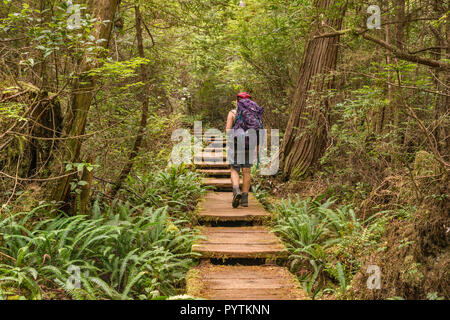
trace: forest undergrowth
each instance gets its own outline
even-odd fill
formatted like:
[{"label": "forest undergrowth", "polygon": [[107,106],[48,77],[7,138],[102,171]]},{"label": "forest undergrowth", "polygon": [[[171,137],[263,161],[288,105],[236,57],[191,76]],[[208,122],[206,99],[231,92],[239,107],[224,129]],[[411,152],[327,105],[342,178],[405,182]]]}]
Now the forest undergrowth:
[{"label": "forest undergrowth", "polygon": [[[284,263],[297,275],[307,293],[314,299],[424,299],[435,300],[448,299],[450,256],[448,245],[449,206],[448,199],[448,176],[440,168],[438,162],[428,153],[420,150],[415,159],[411,173],[406,170],[381,178],[375,183],[368,173],[357,178],[344,174],[329,175],[325,170],[300,181],[283,182],[280,178],[260,178],[255,190],[257,197],[274,215],[272,223],[274,229],[287,245],[289,257]],[[369,276],[378,271],[381,279],[379,289],[370,289],[373,283]],[[358,170],[351,170],[353,175]],[[351,179],[358,180],[352,184]]]},{"label": "forest undergrowth", "polygon": [[107,299],[160,299],[184,293],[185,274],[196,262],[197,256],[191,252],[191,245],[198,236],[191,226],[189,216],[199,199],[205,192],[198,175],[182,167],[171,167],[165,170],[129,179],[120,198],[110,203],[99,198],[93,203],[90,215],[77,215],[70,217],[54,208],[51,203],[43,203],[27,212],[7,212],[0,225],[0,299],[80,299],[84,300]]}]

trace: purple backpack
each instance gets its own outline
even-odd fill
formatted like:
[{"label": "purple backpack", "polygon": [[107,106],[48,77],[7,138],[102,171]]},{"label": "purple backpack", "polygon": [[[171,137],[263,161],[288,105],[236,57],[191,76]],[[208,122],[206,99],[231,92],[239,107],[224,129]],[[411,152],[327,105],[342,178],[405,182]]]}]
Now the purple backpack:
[{"label": "purple backpack", "polygon": [[[245,135],[246,139],[244,140],[247,147],[249,144],[248,129],[254,129],[258,135],[258,130],[264,129],[262,117],[264,111],[264,107],[261,107],[253,101],[249,99],[242,99],[238,102],[237,115],[233,127],[234,131],[233,135],[235,138],[239,136]],[[259,141],[256,142],[259,144]]]}]

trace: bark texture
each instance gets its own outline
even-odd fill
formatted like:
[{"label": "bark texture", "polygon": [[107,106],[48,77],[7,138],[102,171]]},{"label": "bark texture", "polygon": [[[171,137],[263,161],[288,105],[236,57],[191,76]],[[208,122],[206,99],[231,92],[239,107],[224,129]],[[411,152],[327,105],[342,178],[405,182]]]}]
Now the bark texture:
[{"label": "bark texture", "polygon": [[[323,38],[314,37],[323,33],[327,29],[326,25],[337,30],[341,29],[343,16],[345,11],[345,5],[339,9],[340,13],[335,14],[336,18],[324,20],[322,14],[318,17],[314,33],[307,45],[296,88],[293,98],[291,113],[282,145],[280,159],[285,178],[297,178],[303,175],[311,166],[315,164],[322,154],[326,146],[327,137],[328,113],[330,106],[330,100],[326,95],[329,89],[333,89],[333,72],[336,67],[340,34]],[[319,11],[330,9],[333,4],[333,0],[318,0],[314,3]]]},{"label": "bark texture", "polygon": [[[87,72],[97,66],[96,62],[91,62],[88,58],[89,53],[86,53],[81,60],[78,71],[78,79],[73,83],[71,98],[71,107],[66,116],[64,131],[65,135],[71,139],[67,140],[63,154],[63,162],[78,162],[80,157],[80,152],[83,141],[81,137],[84,133],[89,110],[93,97],[96,84],[96,77],[87,75]],[[107,49],[112,28],[112,23],[120,0],[88,0],[88,7],[93,17],[97,18],[98,25],[93,31],[93,35],[96,40],[106,39],[100,44]],[[52,194],[52,199],[56,201],[67,201],[70,189],[70,183],[74,175],[62,178],[57,185]]]}]

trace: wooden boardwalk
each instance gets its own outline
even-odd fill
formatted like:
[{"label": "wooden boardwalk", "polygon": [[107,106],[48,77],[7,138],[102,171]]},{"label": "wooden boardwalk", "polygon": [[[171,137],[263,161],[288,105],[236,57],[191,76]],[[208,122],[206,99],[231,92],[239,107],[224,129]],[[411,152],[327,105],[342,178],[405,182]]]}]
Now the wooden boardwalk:
[{"label": "wooden boardwalk", "polygon": [[284,246],[278,238],[270,232],[270,230],[264,227],[256,226],[258,227],[201,227],[201,234],[207,238],[199,241],[191,247],[193,252],[201,253],[203,257],[212,258],[266,258],[270,259],[281,255],[285,250]]},{"label": "wooden boardwalk", "polygon": [[188,294],[194,296],[212,300],[293,300],[306,299],[306,295],[299,289],[297,279],[285,268],[274,266],[229,266],[204,264],[190,271],[188,275]]},{"label": "wooden boardwalk", "polygon": [[[247,208],[240,207],[235,209],[230,205],[232,200],[232,192],[209,192],[206,196],[200,203],[198,206],[198,218],[202,221],[261,221],[265,218],[269,218],[271,216],[254,197],[253,194],[249,194],[249,207]],[[229,180],[229,172],[228,176],[227,180]]]},{"label": "wooden boardwalk", "polygon": [[[214,142],[205,147],[204,152],[195,159],[198,172],[202,173],[206,176],[203,181],[204,184],[215,187],[217,191],[208,193],[198,206],[197,217],[200,224],[199,228],[202,237],[192,246],[192,251],[201,254],[202,262],[199,266],[190,270],[187,276],[187,293],[192,296],[201,298],[217,300],[279,300],[308,299],[301,289],[298,280],[285,268],[272,265],[260,264],[261,260],[273,262],[278,258],[285,257],[287,252],[283,244],[269,228],[263,225],[271,216],[256,199],[251,193],[249,197],[249,207],[241,207],[234,209],[231,205],[232,197],[229,166],[226,162],[226,155],[223,149],[225,143],[222,139],[218,142]],[[213,265],[209,259],[216,259],[224,262],[232,258],[236,265]],[[244,224],[246,226],[210,226],[214,223],[216,225],[231,223],[235,225]],[[215,155],[214,150],[220,150],[223,154]],[[239,262],[246,260],[246,266],[240,265]]]}]

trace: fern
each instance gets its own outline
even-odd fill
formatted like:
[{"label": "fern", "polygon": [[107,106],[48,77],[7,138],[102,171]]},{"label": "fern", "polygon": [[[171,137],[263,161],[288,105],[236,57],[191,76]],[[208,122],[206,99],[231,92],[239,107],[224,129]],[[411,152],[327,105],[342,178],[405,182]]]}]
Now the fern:
[{"label": "fern", "polygon": [[358,219],[354,210],[350,206],[331,207],[334,203],[333,199],[324,200],[324,197],[319,197],[314,200],[294,198],[282,200],[276,207],[273,222],[275,232],[279,235],[286,244],[289,254],[290,269],[296,273],[300,268],[308,273],[303,273],[302,279],[305,290],[312,296],[318,295],[318,290],[312,290],[321,272],[324,277],[328,277],[337,282],[340,288],[339,292],[342,296],[346,293],[349,277],[359,269],[358,261],[348,261],[345,257],[349,257],[348,248],[359,243],[365,246],[370,245],[370,238],[378,235],[383,219],[372,217],[363,222]]}]

